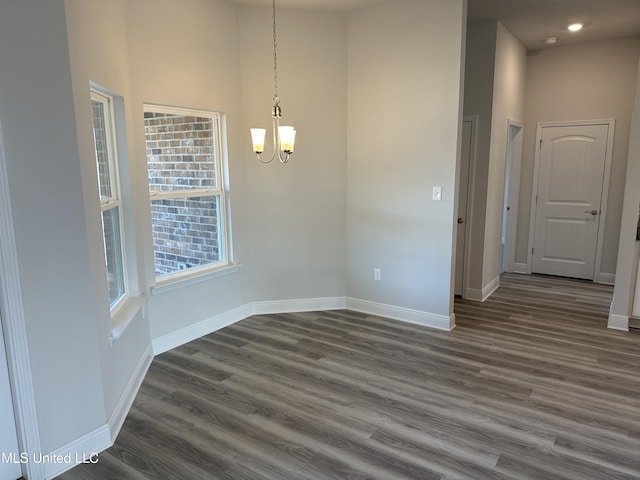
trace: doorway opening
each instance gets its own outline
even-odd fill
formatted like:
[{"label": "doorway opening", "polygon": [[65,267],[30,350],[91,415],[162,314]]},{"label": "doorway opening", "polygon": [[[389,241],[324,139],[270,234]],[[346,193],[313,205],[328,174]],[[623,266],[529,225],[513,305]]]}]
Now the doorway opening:
[{"label": "doorway opening", "polygon": [[515,248],[519,202],[520,175],[522,158],[523,143],[523,128],[522,124],[509,120],[508,125],[505,171],[505,180],[501,242],[500,265],[500,273],[514,272],[515,254]]},{"label": "doorway opening", "polygon": [[473,196],[473,182],[475,165],[477,126],[479,118],[475,115],[468,115],[463,117],[460,168],[458,187],[458,199],[457,232],[454,292],[455,296],[467,297],[470,250],[470,236],[472,223],[471,212],[471,200]]}]

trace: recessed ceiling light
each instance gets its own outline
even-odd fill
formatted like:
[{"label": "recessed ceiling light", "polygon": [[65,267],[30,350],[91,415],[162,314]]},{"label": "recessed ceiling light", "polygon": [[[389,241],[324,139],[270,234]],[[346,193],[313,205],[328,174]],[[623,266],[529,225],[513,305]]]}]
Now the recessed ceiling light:
[{"label": "recessed ceiling light", "polygon": [[557,42],[557,38],[555,37],[548,37],[545,39],[545,43],[551,45],[551,44],[555,44]]},{"label": "recessed ceiling light", "polygon": [[576,32],[580,31],[583,27],[583,24],[581,23],[575,23],[568,26],[568,30],[572,32]]}]

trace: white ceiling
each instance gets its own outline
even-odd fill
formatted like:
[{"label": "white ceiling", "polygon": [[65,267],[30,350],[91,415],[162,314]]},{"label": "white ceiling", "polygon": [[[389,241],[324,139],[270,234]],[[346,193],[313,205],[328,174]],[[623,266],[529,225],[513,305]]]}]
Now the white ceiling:
[{"label": "white ceiling", "polygon": [[[469,22],[478,22],[497,18],[530,50],[545,47],[544,41],[545,37],[558,37],[558,45],[640,34],[640,0],[469,0],[468,17]],[[579,21],[585,25],[581,32],[573,34],[567,31],[566,26]]]},{"label": "white ceiling", "polygon": [[[558,45],[640,34],[640,0],[468,0],[468,22],[473,23],[496,19],[500,21],[530,50],[546,47],[544,39],[552,36],[558,38]],[[401,0],[277,0],[278,7],[348,12]],[[227,0],[240,5],[270,7],[272,0]],[[577,21],[585,23],[584,29],[575,35],[566,31],[566,26]]]}]

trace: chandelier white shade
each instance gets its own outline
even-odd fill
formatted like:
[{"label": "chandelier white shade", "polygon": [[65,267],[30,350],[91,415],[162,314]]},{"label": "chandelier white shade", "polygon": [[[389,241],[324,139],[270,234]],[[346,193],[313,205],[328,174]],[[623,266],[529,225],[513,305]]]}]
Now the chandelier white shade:
[{"label": "chandelier white shade", "polygon": [[[296,129],[292,126],[281,126],[277,125],[277,118],[274,118],[273,132],[278,132],[278,134],[274,140],[274,149],[290,155],[294,150]],[[258,155],[263,153],[264,149],[266,133],[266,129],[262,128],[250,128],[253,147],[253,151]]]},{"label": "chandelier white shade", "polygon": [[293,153],[294,149],[296,131],[293,126],[279,126],[278,130],[280,138],[280,147],[281,151],[289,154]]},{"label": "chandelier white shade", "polygon": [[294,150],[296,130],[293,126],[280,126],[280,120],[282,116],[282,112],[278,95],[277,47],[276,24],[276,2],[273,0],[272,4],[273,34],[273,87],[274,91],[272,113],[273,152],[269,159],[260,158],[265,146],[266,129],[262,128],[250,128],[253,149],[258,159],[263,163],[270,163],[277,155],[280,162],[287,163]]}]

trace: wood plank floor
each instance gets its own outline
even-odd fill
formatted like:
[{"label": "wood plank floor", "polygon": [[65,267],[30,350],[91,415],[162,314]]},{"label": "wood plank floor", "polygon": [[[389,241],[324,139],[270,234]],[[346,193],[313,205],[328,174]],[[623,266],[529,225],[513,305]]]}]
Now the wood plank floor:
[{"label": "wood plank floor", "polygon": [[156,357],[114,447],[101,454],[96,465],[82,465],[59,477],[65,480],[230,479],[317,480],[330,479],[449,480],[458,479],[631,480],[640,478],[640,332],[625,333],[606,330],[612,287],[550,277],[504,275],[501,286],[485,304],[456,299],[456,329],[448,333],[349,311],[339,311],[255,316]]}]

